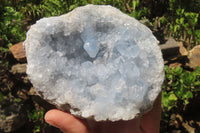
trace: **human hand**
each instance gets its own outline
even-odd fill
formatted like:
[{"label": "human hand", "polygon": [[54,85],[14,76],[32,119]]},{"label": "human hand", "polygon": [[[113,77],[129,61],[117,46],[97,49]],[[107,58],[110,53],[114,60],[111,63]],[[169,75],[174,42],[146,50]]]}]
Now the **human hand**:
[{"label": "human hand", "polygon": [[45,115],[45,121],[50,124],[58,128],[64,132],[65,133],[159,133],[161,114],[161,93],[156,100],[152,109],[152,110],[145,114],[144,114],[142,118],[136,118],[132,120],[126,121],[108,122],[100,122],[90,121],[79,119],[72,115],[66,112],[65,112],[55,109],[48,111]]}]

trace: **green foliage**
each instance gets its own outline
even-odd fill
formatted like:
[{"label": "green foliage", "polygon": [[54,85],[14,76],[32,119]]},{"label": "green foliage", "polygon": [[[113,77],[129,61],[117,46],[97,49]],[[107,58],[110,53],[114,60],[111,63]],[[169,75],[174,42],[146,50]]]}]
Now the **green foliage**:
[{"label": "green foliage", "polygon": [[197,96],[197,91],[200,91],[200,67],[197,67],[194,72],[189,72],[180,67],[174,68],[170,68],[167,66],[165,66],[165,80],[163,85],[162,96],[162,120],[161,122],[162,126],[162,130],[164,130],[168,131],[168,128],[171,127],[170,123],[171,115],[174,114],[179,114],[184,112],[186,108],[186,106],[190,103],[191,99]]},{"label": "green foliage", "polygon": [[44,17],[57,16],[65,13],[69,11],[69,6],[67,2],[67,0],[41,0],[43,1],[39,1],[39,3],[33,3],[29,2],[25,4],[27,5],[21,8],[23,9],[19,10],[24,14],[25,14],[26,17],[31,18],[35,20],[40,19],[38,18]]},{"label": "green foliage", "polygon": [[173,92],[168,93],[165,91],[163,91],[162,94],[162,106],[167,109],[168,112],[170,110],[174,107],[176,107],[176,102],[178,98],[176,96]]},{"label": "green foliage", "polygon": [[148,16],[146,15],[150,13],[148,12],[150,12],[148,8],[144,7],[143,8],[137,11],[137,10],[134,11],[129,15],[137,19],[142,19],[142,17]]},{"label": "green foliage", "polygon": [[8,6],[6,7],[4,7],[5,12],[2,14],[1,19],[2,21],[0,23],[0,39],[1,37],[5,44],[5,46],[1,47],[0,48],[1,51],[8,51],[8,47],[9,47],[14,43],[21,41],[25,39],[25,30],[24,32],[23,27],[21,21],[23,19],[23,15],[21,14],[12,7]]},{"label": "green foliage", "polygon": [[[75,1],[69,0],[66,4],[68,8],[67,7],[67,12],[72,10],[77,7],[89,4],[100,5],[110,5],[115,7],[126,13],[127,13],[131,16],[135,17],[135,18],[139,19],[147,15],[148,13],[149,15],[149,9],[145,7],[142,7],[141,4],[140,0],[130,0],[132,1],[126,0],[121,1],[123,0],[73,0]],[[65,10],[66,12],[66,7]]]},{"label": "green foliage", "polygon": [[149,9],[146,7],[142,6],[141,0],[135,0],[129,1],[125,0],[125,1],[126,2],[122,3],[124,7],[125,7],[122,11],[127,13],[131,16],[137,19],[141,19],[149,15],[150,13],[150,9]]},{"label": "green foliage", "polygon": [[[200,7],[200,2],[196,1],[198,0],[184,1],[183,2],[176,0],[170,0],[169,3],[169,15],[168,13],[165,20],[160,22],[166,25],[166,27],[169,27],[170,33],[170,35],[178,39],[178,40],[182,40],[188,43],[188,47],[186,48],[190,49],[196,45],[200,44],[199,26],[200,22],[198,20],[200,19],[199,17],[200,11],[199,13]],[[198,9],[199,10],[194,10],[194,9]]]},{"label": "green foliage", "polygon": [[44,114],[44,110],[42,108],[39,113],[37,110],[31,110],[33,111],[28,114],[28,118],[32,120],[33,122],[37,122],[39,119],[43,119]]},{"label": "green foliage", "polygon": [[166,72],[165,78],[166,76],[165,81],[163,85],[162,100],[162,105],[163,109],[168,111],[177,106],[177,102],[181,102],[183,105],[187,105],[189,103],[189,99],[193,98],[196,91],[199,91],[200,85],[200,67],[197,67],[195,71],[193,72],[188,72],[183,69],[184,68],[179,67],[170,69],[168,66],[165,66],[165,74]]},{"label": "green foliage", "polygon": [[195,30],[195,36],[196,40],[198,43],[199,45],[200,43],[200,28],[199,30]]},{"label": "green foliage", "polygon": [[13,102],[18,103],[22,101],[22,99],[20,98],[14,98]]},{"label": "green foliage", "polygon": [[47,125],[44,121],[44,115],[45,113],[43,109],[39,109],[41,110],[32,110],[32,112],[29,112],[28,115],[29,120],[33,123],[34,126],[32,131],[34,132],[32,133],[37,133],[41,132],[41,129],[46,127]]}]

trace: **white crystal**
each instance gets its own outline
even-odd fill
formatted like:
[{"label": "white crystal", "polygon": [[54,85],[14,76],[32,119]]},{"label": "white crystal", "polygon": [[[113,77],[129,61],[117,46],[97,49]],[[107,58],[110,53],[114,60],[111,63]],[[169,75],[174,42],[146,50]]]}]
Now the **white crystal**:
[{"label": "white crystal", "polygon": [[59,108],[65,110],[70,104],[70,110],[72,114],[86,118],[93,116],[96,121],[107,120],[116,121],[121,119],[128,120],[135,118],[139,113],[143,113],[151,108],[154,101],[161,90],[161,87],[164,77],[163,67],[164,68],[161,52],[158,46],[158,42],[149,29],[133,18],[124,14],[114,7],[108,6],[88,5],[86,6],[77,8],[70,13],[57,17],[43,18],[31,27],[27,34],[24,44],[28,61],[27,72],[32,83],[38,93],[42,94],[43,98],[54,104]]},{"label": "white crystal", "polygon": [[92,58],[96,57],[97,53],[98,53],[99,49],[95,40],[94,41],[94,37],[92,38],[87,39],[85,43],[84,42],[84,46],[83,46],[85,50],[91,58]]}]

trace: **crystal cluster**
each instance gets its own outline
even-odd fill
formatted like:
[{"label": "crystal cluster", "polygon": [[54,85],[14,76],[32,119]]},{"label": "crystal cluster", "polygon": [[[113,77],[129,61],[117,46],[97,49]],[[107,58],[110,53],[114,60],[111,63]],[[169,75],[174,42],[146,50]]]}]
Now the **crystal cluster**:
[{"label": "crystal cluster", "polygon": [[153,103],[157,96],[161,92],[161,87],[164,77],[163,66],[164,68],[161,52],[158,46],[158,42],[149,29],[135,19],[124,14],[116,8],[109,6],[89,5],[77,8],[69,13],[61,16],[40,19],[36,24],[32,25],[30,29],[27,33],[27,37],[24,43],[28,63],[27,68],[27,73],[33,85],[38,93],[45,99],[54,104],[59,108],[64,110],[69,109],[72,114],[85,118],[92,117],[97,121],[108,120],[112,121],[123,120],[129,120],[134,118],[139,114],[151,109]]}]

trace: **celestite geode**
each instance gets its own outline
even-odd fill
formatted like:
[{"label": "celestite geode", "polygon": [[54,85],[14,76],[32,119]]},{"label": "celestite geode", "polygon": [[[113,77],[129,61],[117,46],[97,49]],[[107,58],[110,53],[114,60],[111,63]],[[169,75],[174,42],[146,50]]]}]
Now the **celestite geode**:
[{"label": "celestite geode", "polygon": [[149,29],[135,19],[124,14],[116,8],[109,6],[89,5],[77,8],[67,14],[60,16],[40,19],[36,24],[32,25],[30,29],[27,33],[27,37],[24,43],[28,63],[27,68],[27,73],[33,85],[38,93],[45,99],[56,105],[59,108],[65,110],[69,107],[71,113],[84,118],[93,117],[96,121],[107,120],[114,121],[121,120],[129,120],[135,118],[139,113],[143,113],[151,108],[154,101],[160,92],[162,83],[164,78],[163,63],[161,52],[158,46],[158,42]]}]

